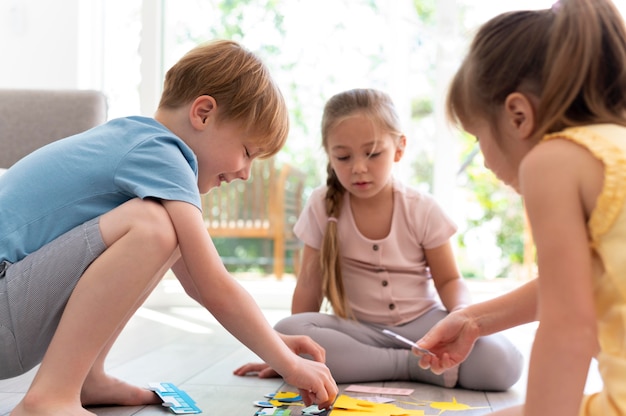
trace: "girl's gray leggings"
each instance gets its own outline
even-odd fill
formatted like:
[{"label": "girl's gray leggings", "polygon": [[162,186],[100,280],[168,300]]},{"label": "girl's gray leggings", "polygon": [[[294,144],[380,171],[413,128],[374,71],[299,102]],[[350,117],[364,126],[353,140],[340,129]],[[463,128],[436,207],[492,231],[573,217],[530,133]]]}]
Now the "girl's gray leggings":
[{"label": "girl's gray leggings", "polygon": [[[275,329],[282,333],[290,335],[307,335],[326,349],[326,363],[337,383],[353,383],[378,381],[409,380],[440,385],[444,385],[443,380],[428,370],[421,370],[417,364],[419,358],[410,351],[410,347],[383,334],[381,330],[387,328],[412,340],[418,340],[437,322],[447,315],[446,311],[439,309],[433,309],[415,320],[399,326],[388,326],[344,319],[324,313],[303,313],[290,316],[277,323]],[[523,357],[517,348],[502,334],[496,334],[479,338],[469,356],[458,368],[457,387],[476,390],[501,391],[508,389],[520,378],[523,366]]]}]

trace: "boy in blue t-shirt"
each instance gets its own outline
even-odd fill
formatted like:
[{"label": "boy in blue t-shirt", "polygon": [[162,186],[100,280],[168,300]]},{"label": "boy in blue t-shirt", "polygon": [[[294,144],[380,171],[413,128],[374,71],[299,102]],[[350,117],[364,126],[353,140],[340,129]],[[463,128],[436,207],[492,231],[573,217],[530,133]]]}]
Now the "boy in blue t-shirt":
[{"label": "boy in blue t-shirt", "polygon": [[[140,405],[159,401],[154,393],[110,377],[104,371],[104,359],[125,325],[170,267],[188,294],[211,312],[223,326],[279,372],[289,384],[299,387],[306,402],[328,407],[336,397],[337,387],[324,363],[324,350],[306,337],[286,337],[278,335],[265,320],[252,298],[226,271],[207,232],[201,212],[200,194],[236,179],[248,179],[252,159],[272,156],[284,145],[288,131],[288,115],[282,95],[259,58],[232,41],[216,41],[194,48],[167,72],[162,98],[154,118],[134,117],[116,119],[81,134],[57,141],[28,155],[0,176],[0,378],[14,377],[42,363],[31,386],[11,415],[57,414],[92,414],[81,406],[99,404]],[[303,359],[290,350],[311,354],[315,361]]]}]

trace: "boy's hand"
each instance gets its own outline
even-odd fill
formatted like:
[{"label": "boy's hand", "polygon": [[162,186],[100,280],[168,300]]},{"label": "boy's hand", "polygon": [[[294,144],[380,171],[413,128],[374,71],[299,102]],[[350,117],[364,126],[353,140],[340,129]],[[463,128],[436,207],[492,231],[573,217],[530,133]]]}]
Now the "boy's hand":
[{"label": "boy's hand", "polygon": [[433,373],[440,374],[447,370],[460,364],[467,358],[479,336],[479,328],[469,314],[464,310],[460,310],[450,314],[445,318],[439,322],[421,339],[416,343],[421,347],[427,349],[436,354],[436,357],[428,355],[422,355],[419,364],[421,368],[426,369],[430,368]]},{"label": "boy's hand", "polygon": [[299,355],[308,355],[315,361],[325,363],[325,349],[308,336],[300,335],[286,335],[278,333],[281,338],[290,349],[295,353]]},{"label": "boy's hand", "polygon": [[319,408],[329,409],[335,401],[338,391],[337,386],[328,369],[325,364],[299,357],[297,357],[298,361],[296,368],[288,374],[283,374],[283,378],[287,384],[297,387],[302,398],[306,406],[316,403]]},{"label": "boy's hand", "polygon": [[[322,363],[302,358],[303,357],[296,357],[298,366],[292,371],[284,376],[285,382],[298,388],[300,394],[305,404],[308,406],[314,403],[320,408],[324,408],[328,409],[333,404],[338,392],[338,388],[327,367]],[[235,370],[234,374],[244,376],[251,372],[258,372],[259,378],[280,377],[267,363],[249,363]]]},{"label": "boy's hand", "polygon": [[[337,386],[325,363],[325,350],[308,336],[294,335],[286,335],[278,333],[285,344],[296,354],[295,359],[288,374],[282,374],[285,382],[297,388],[306,406],[316,403],[319,408],[330,408],[334,402],[338,392]],[[260,378],[279,377],[281,376],[266,363],[248,363],[234,371],[235,375],[244,376],[255,371]],[[311,356],[313,360],[300,357],[299,355]]]},{"label": "boy's hand", "polygon": [[[300,335],[286,335],[278,333],[279,335],[288,347],[295,353],[299,355],[309,355],[313,360],[324,363],[325,361],[325,349],[318,344],[309,337]],[[246,376],[255,373],[260,378],[273,378],[281,376],[266,363],[248,363],[234,370],[234,374],[240,376]]]}]

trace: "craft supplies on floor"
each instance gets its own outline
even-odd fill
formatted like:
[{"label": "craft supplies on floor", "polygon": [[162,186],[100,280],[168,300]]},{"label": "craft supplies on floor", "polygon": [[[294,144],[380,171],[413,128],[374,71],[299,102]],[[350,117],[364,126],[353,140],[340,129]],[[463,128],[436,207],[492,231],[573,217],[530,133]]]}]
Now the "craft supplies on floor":
[{"label": "craft supplies on floor", "polygon": [[161,383],[149,383],[149,389],[155,392],[161,399],[164,407],[168,407],[174,414],[197,414],[202,412],[195,404],[195,403],[187,393],[176,386],[172,383],[161,382]]}]

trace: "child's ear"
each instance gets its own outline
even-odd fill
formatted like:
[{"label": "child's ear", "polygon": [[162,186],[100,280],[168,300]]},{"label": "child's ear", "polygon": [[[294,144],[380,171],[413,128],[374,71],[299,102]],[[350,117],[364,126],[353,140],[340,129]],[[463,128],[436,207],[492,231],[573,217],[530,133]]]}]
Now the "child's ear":
[{"label": "child's ear", "polygon": [[406,146],[406,136],[402,135],[399,139],[399,140],[396,146],[395,154],[394,158],[394,162],[399,162],[402,157],[404,153]]},{"label": "child's ear", "polygon": [[534,106],[528,96],[519,92],[515,92],[507,95],[504,105],[504,111],[507,125],[513,129],[521,139],[526,139],[530,137],[534,131],[535,125],[535,117]]},{"label": "child's ear", "polygon": [[190,108],[190,118],[192,126],[197,129],[202,130],[206,126],[209,119],[214,116],[217,108],[217,104],[214,98],[208,95],[204,95],[196,98],[192,104]]}]

